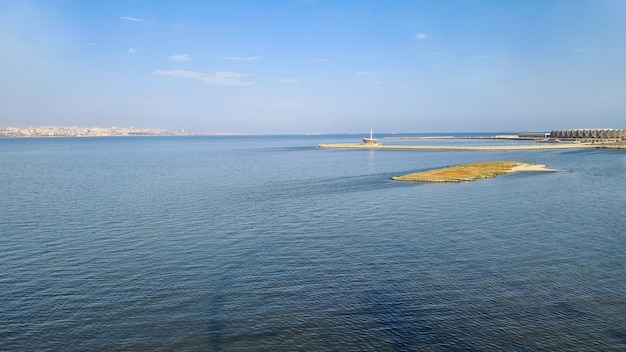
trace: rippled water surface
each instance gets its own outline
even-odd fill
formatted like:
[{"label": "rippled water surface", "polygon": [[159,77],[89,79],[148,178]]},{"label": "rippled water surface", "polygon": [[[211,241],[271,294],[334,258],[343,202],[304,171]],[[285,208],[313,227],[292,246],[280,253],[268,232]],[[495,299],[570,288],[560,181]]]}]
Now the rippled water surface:
[{"label": "rippled water surface", "polygon": [[[573,150],[494,152],[350,150],[316,149],[318,143],[351,141],[352,136],[283,136],[275,137],[210,137],[42,139],[0,139],[0,351],[173,350],[202,351],[347,351],[596,350],[613,351],[626,350],[626,152],[618,150]],[[464,162],[508,159],[541,163],[571,172],[509,174],[492,179],[456,184],[393,183],[391,176]]]}]

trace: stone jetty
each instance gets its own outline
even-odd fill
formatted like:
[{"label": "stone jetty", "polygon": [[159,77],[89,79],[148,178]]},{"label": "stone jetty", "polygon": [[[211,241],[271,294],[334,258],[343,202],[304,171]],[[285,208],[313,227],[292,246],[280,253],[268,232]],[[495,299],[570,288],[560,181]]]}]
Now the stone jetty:
[{"label": "stone jetty", "polygon": [[504,145],[494,146],[480,145],[464,146],[442,145],[395,145],[375,144],[353,143],[335,143],[333,144],[317,144],[318,148],[349,149],[370,149],[393,150],[432,150],[451,151],[455,150],[460,151],[489,151],[512,150],[532,150],[555,149],[569,149],[592,148],[601,148],[600,144],[576,143],[540,143],[529,145]]}]

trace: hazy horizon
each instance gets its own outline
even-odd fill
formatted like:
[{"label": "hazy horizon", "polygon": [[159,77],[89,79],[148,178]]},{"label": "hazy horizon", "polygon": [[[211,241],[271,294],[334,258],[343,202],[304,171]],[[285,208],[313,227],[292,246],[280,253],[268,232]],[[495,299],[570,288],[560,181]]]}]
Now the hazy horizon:
[{"label": "hazy horizon", "polygon": [[[42,125],[40,126],[0,126],[0,130],[11,128],[26,129],[51,128],[68,128],[87,129],[91,128],[106,129],[126,129],[131,128],[137,130],[162,130],[172,132],[183,132],[191,134],[214,136],[262,136],[317,135],[369,135],[370,130],[360,129],[341,131],[317,132],[310,132],[258,133],[245,133],[213,131],[191,130],[186,129],[172,130],[158,127],[140,126],[80,126]],[[522,130],[518,129],[504,130],[481,130],[457,131],[453,130],[445,131],[381,131],[373,130],[374,136],[389,135],[426,135],[430,134],[437,135],[448,135],[452,136],[456,134],[481,134],[486,135],[490,134],[497,135],[495,134],[536,133],[549,132],[553,130],[559,130],[562,128],[556,128],[548,130]],[[584,129],[615,129],[612,127],[604,127],[592,128],[581,128]]]},{"label": "hazy horizon", "polygon": [[235,134],[300,134],[365,133],[372,126],[381,133],[429,133],[503,131],[544,131],[579,128],[626,128],[626,2],[616,0],[476,1],[451,1],[343,2],[311,0],[157,3],[142,1],[5,1],[0,4],[0,103],[3,107],[0,127],[49,126],[115,126]]}]

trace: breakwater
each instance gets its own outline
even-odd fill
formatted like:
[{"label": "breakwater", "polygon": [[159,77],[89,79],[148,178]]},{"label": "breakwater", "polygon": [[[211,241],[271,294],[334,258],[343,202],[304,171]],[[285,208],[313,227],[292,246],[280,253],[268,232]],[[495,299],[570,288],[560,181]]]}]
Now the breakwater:
[{"label": "breakwater", "polygon": [[318,148],[351,149],[372,149],[395,150],[455,150],[478,151],[518,150],[531,150],[554,149],[566,149],[589,148],[599,148],[599,145],[580,143],[548,143],[528,145],[504,145],[494,146],[474,145],[470,146],[436,145],[395,145],[373,144],[351,143],[335,143],[331,144],[317,144]]}]

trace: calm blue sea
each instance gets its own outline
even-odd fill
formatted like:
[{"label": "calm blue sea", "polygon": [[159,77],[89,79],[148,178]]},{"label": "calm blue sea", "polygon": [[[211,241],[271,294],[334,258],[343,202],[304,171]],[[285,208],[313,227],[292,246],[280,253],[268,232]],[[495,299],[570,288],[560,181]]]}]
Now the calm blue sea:
[{"label": "calm blue sea", "polygon": [[[441,151],[336,150],[315,148],[318,143],[357,142],[360,136],[310,136],[66,138],[46,139],[0,139],[0,351],[583,351],[626,351],[626,150],[564,150],[487,152]],[[454,164],[489,160],[515,160],[540,163],[570,172],[510,174],[491,179],[455,184],[400,183],[389,180],[391,176]],[[487,140],[443,141],[423,143],[513,143]]]}]

